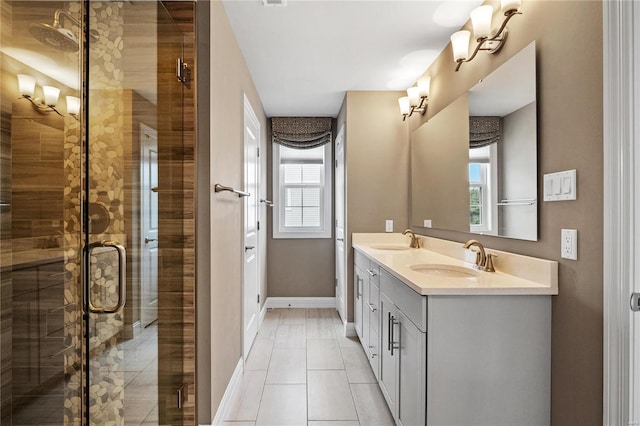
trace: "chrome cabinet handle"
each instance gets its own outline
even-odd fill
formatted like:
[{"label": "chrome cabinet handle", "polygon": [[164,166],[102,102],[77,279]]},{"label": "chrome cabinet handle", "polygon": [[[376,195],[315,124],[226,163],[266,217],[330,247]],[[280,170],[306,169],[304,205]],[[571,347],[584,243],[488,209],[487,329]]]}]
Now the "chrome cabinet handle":
[{"label": "chrome cabinet handle", "polygon": [[399,349],[399,343],[397,347],[397,342],[395,342],[395,338],[394,325],[396,325],[401,324],[397,321],[396,321],[394,316],[390,315],[390,349],[391,355],[392,357],[394,353],[394,349]]},{"label": "chrome cabinet handle", "polygon": [[126,250],[124,246],[114,241],[101,241],[88,244],[87,255],[89,258],[89,262],[92,253],[95,248],[114,248],[118,254],[118,274],[119,278],[118,289],[118,300],[115,306],[109,307],[102,307],[94,305],[91,299],[90,292],[90,279],[86,282],[85,292],[86,304],[91,313],[105,314],[116,313],[123,308],[126,302]]},{"label": "chrome cabinet handle", "polygon": [[145,238],[144,240],[145,244],[149,244],[151,242],[158,241],[158,239],[152,238],[151,239],[146,237]]},{"label": "chrome cabinet handle", "polygon": [[392,333],[391,330],[392,317],[391,312],[388,312],[388,350],[391,351],[391,343],[392,339],[391,334]]},{"label": "chrome cabinet handle", "polygon": [[356,291],[356,295],[355,295],[357,299],[359,299],[361,295],[360,289],[362,278],[359,276],[357,276]]},{"label": "chrome cabinet handle", "polygon": [[367,302],[367,304],[371,312],[375,312],[376,311],[376,307],[374,307],[371,303]]},{"label": "chrome cabinet handle", "polygon": [[368,269],[367,270],[367,271],[371,277],[375,277],[377,275],[376,272],[372,271]]},{"label": "chrome cabinet handle", "polygon": [[339,241],[343,242],[344,240],[344,238],[337,238],[337,241]]}]

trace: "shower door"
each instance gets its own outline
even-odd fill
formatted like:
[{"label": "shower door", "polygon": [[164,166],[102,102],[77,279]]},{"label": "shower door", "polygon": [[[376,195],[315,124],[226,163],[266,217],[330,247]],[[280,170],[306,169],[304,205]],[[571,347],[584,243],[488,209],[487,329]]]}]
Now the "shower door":
[{"label": "shower door", "polygon": [[182,341],[183,227],[183,106],[184,70],[177,74],[178,60],[183,57],[183,35],[160,2],[141,1],[119,2],[89,2],[84,3],[86,26],[86,49],[85,78],[87,90],[86,107],[87,162],[84,192],[88,215],[88,231],[85,235],[85,284],[86,376],[85,399],[89,424],[182,424]]},{"label": "shower door", "polygon": [[0,425],[99,425],[184,424],[194,409],[185,378],[186,342],[193,339],[184,332],[185,305],[190,304],[185,288],[193,277],[192,256],[186,256],[186,246],[193,243],[193,200],[185,195],[194,191],[185,143],[185,93],[192,97],[187,66],[176,62],[184,56],[185,37],[160,1],[107,2],[103,1],[0,0]]}]

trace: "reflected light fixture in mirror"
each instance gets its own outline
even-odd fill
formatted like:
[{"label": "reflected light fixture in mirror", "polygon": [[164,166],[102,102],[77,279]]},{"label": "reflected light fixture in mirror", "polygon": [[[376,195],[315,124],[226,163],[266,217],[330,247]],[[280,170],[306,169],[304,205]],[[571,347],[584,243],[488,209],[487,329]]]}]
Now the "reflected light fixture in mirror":
[{"label": "reflected light fixture in mirror", "polygon": [[60,89],[52,86],[42,86],[44,97],[44,101],[47,106],[51,107],[55,107],[57,104],[60,92]]},{"label": "reflected light fixture in mirror", "polygon": [[[65,116],[56,109],[60,93],[60,89],[53,86],[42,86],[43,98],[35,98],[35,93],[36,81],[34,77],[24,74],[17,74],[19,92],[22,98],[27,99],[38,112],[43,113],[54,112],[63,117]],[[78,100],[78,112],[79,110],[79,98]],[[68,100],[66,105],[69,105]]]},{"label": "reflected light fixture in mirror", "polygon": [[421,78],[417,81],[416,85],[407,89],[407,96],[398,99],[400,110],[403,117],[403,122],[408,117],[412,116],[414,112],[418,112],[422,115],[424,115],[426,111],[430,87],[430,77],[426,76]]},{"label": "reflected light fixture in mirror", "polygon": [[521,13],[519,10],[521,4],[521,0],[501,0],[501,10],[505,17],[499,28],[492,35],[492,23],[493,7],[490,5],[483,5],[473,10],[470,15],[472,23],[474,38],[477,44],[472,54],[469,57],[469,46],[470,32],[466,30],[462,30],[455,33],[451,36],[451,40],[454,62],[458,63],[455,70],[457,73],[463,62],[469,62],[474,59],[480,50],[496,53],[501,49],[507,37],[508,32],[506,26],[509,20],[514,16]]},{"label": "reflected light fixture in mirror", "polygon": [[19,89],[21,96],[31,98],[34,96],[36,82],[34,78],[28,75],[22,74],[17,74]]},{"label": "reflected light fixture in mirror", "polygon": [[79,115],[80,111],[80,100],[78,97],[72,96],[66,96],[66,99],[67,113],[71,115],[75,116]]}]

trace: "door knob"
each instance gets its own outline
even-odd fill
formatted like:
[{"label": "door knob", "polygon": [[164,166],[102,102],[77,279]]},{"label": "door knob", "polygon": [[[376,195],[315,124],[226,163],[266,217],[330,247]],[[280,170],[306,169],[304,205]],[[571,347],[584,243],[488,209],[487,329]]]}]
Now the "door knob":
[{"label": "door knob", "polygon": [[149,244],[149,243],[154,241],[158,241],[157,239],[153,238],[150,239],[146,237],[145,238],[144,240],[145,244]]}]

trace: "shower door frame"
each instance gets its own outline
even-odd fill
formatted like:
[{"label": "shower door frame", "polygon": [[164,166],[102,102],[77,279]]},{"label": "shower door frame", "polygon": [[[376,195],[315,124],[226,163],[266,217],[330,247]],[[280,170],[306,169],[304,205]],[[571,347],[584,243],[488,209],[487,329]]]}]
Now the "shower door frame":
[{"label": "shower door frame", "polygon": [[[90,0],[81,0],[82,6],[81,32],[82,46],[80,50],[81,75],[82,79],[81,102],[83,109],[81,116],[81,155],[82,159],[81,170],[81,202],[80,212],[82,225],[81,238],[82,265],[81,284],[83,313],[82,314],[82,337],[83,343],[81,420],[82,424],[91,425],[89,365],[91,347],[90,340],[90,303],[87,291],[90,280],[90,257],[88,251],[90,246],[88,196],[90,189],[90,125],[90,69],[91,65],[90,56],[91,47],[90,26]],[[195,353],[195,323],[191,329],[183,328],[181,357],[178,366],[171,360],[171,371],[182,367],[182,378],[173,378],[169,386],[175,389],[175,398],[170,394],[159,393],[163,386],[158,382],[159,398],[175,401],[180,400],[175,407],[167,407],[171,411],[167,418],[175,419],[177,415],[183,424],[195,417],[195,360],[188,355]],[[192,291],[183,290],[182,318],[173,317],[172,322],[181,321],[190,316],[195,318],[195,312],[186,306],[195,306],[195,269],[194,267]],[[185,114],[184,110],[195,98],[195,80],[189,84],[183,84],[182,96],[183,120]],[[190,207],[186,203],[195,199],[184,194],[183,213],[188,213]],[[195,39],[188,41],[187,34],[183,32],[183,58],[184,54],[185,42],[195,47]],[[165,2],[157,1],[159,8],[164,8],[169,18],[173,20],[172,15],[165,6]],[[188,288],[190,277],[186,274],[183,286]],[[195,113],[188,127],[195,127]],[[195,186],[182,191],[195,193]],[[193,236],[195,236],[195,221],[186,225],[193,225]],[[190,172],[195,176],[195,162]],[[193,160],[182,158],[183,169],[186,161]],[[195,11],[195,1],[189,1],[193,8]],[[183,127],[183,141],[185,131],[192,130]],[[191,58],[192,70],[195,59]],[[193,23],[195,28],[195,14],[193,14]],[[191,247],[186,247],[187,256]],[[192,142],[195,149],[195,135]]]}]

